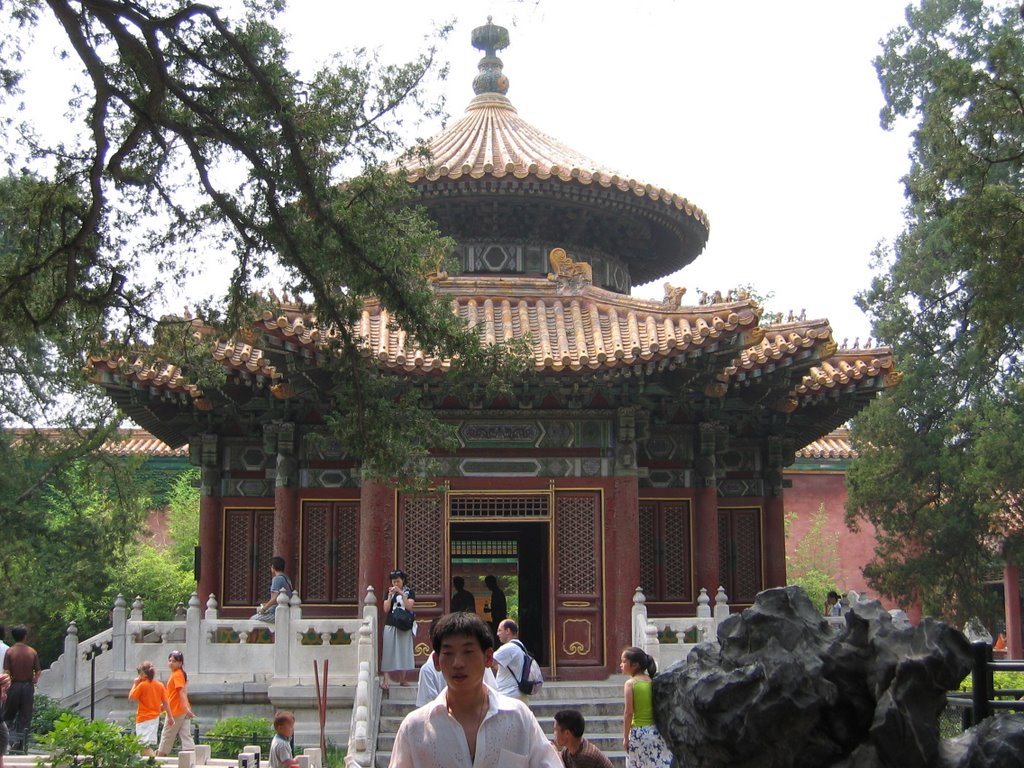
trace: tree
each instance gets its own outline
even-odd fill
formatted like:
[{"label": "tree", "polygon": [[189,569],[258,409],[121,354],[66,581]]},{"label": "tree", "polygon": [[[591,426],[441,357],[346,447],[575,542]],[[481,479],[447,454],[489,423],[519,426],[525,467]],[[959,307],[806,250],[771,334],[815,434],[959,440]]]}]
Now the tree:
[{"label": "tree", "polygon": [[[824,504],[820,504],[817,510],[812,514],[809,528],[802,539],[793,547],[793,554],[787,557],[787,572],[789,583],[802,587],[813,603],[820,608],[824,607],[828,591],[837,590],[837,575],[839,571],[839,532],[829,529],[829,518]],[[787,537],[789,533],[790,522],[797,516],[794,512],[787,515]]]},{"label": "tree", "polygon": [[[410,392],[379,376],[350,330],[366,296],[375,296],[428,353],[455,358],[469,370],[501,370],[423,279],[451,245],[412,203],[412,189],[384,163],[402,152],[410,120],[437,116],[443,105],[423,99],[425,83],[444,74],[431,48],[406,66],[384,65],[363,51],[335,61],[306,77],[288,68],[286,42],[273,24],[284,3],[277,0],[233,0],[226,11],[188,0],[14,0],[0,5],[0,115],[9,138],[0,149],[7,172],[0,180],[0,359],[6,381],[0,392],[0,425],[25,427],[18,433],[0,431],[0,528],[15,539],[2,554],[5,571],[25,599],[38,600],[53,572],[40,573],[32,551],[77,571],[70,550],[55,550],[48,505],[56,491],[80,508],[69,492],[79,475],[93,478],[105,469],[96,448],[113,435],[121,416],[81,374],[91,351],[173,361],[199,386],[219,386],[225,374],[210,356],[209,339],[249,332],[258,311],[270,307],[269,287],[302,309],[315,308],[340,394],[327,423],[337,425],[351,454],[382,475],[400,474],[408,457],[425,454],[425,442],[448,435]],[[63,136],[55,138],[30,121],[21,99],[44,100],[48,92],[21,93],[21,54],[46,22],[64,31],[67,65],[80,68]],[[167,288],[206,270],[211,256],[229,255],[235,266],[223,289],[177,316],[165,316]],[[36,627],[62,637],[66,620],[110,608],[87,594],[78,602],[56,595],[51,623]],[[123,515],[133,515],[138,495],[125,484],[109,489]],[[84,550],[82,564],[124,559],[126,545],[119,537],[115,552]],[[117,533],[130,542],[137,532],[132,522]],[[107,562],[86,581],[105,578]],[[387,412],[377,424],[371,408]]]},{"label": "tree", "polygon": [[871,316],[876,337],[891,345],[905,378],[891,396],[877,401],[855,420],[852,435],[860,456],[849,471],[848,517],[870,519],[879,534],[876,556],[865,572],[873,588],[902,601],[923,600],[926,610],[958,621],[991,611],[993,594],[982,586],[995,562],[1012,555],[1017,530],[1012,513],[1024,496],[1024,453],[1020,446],[1024,309],[1020,301],[1024,284],[1024,30],[1017,6],[985,4],[979,0],[926,0],[907,9],[907,23],[889,34],[876,63],[885,99],[881,123],[889,129],[904,118],[914,123],[910,170],[904,178],[907,200],[904,231],[891,246],[875,253],[880,273],[858,301]]},{"label": "tree", "polygon": [[47,665],[63,651],[63,641],[69,622],[76,621],[80,638],[86,638],[109,626],[109,612],[113,602],[107,587],[124,568],[136,548],[149,503],[148,495],[133,481],[139,461],[101,454],[96,460],[75,462],[50,475],[47,484],[24,502],[22,513],[29,529],[5,530],[2,565],[5,588],[0,593],[0,613],[8,623],[24,623],[31,628],[33,643]]}]

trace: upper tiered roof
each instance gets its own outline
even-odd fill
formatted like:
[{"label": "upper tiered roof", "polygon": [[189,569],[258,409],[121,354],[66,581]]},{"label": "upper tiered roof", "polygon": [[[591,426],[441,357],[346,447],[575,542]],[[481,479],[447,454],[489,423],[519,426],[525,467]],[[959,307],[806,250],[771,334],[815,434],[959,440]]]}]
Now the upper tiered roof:
[{"label": "upper tiered roof", "polygon": [[578,257],[578,252],[602,253],[627,265],[633,286],[662,278],[692,262],[705,246],[710,225],[703,211],[684,197],[617,172],[581,154],[522,119],[506,95],[509,84],[495,51],[508,46],[508,32],[489,22],[473,31],[473,45],[485,51],[474,86],[475,95],[462,118],[427,143],[429,159],[418,158],[403,166],[409,180],[419,187],[424,203],[444,232],[463,242],[477,238],[532,240],[560,245]]}]

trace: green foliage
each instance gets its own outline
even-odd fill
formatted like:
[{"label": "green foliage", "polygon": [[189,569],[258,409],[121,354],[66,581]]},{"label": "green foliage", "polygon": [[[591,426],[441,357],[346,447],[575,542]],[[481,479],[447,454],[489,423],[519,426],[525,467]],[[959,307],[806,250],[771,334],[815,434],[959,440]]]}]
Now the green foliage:
[{"label": "green foliage", "polygon": [[54,728],[56,721],[63,715],[75,715],[74,711],[60,705],[59,701],[37,691],[34,696],[34,704],[32,722],[32,731],[37,740],[41,737],[51,732]]},{"label": "green foliage", "polygon": [[171,555],[178,569],[183,572],[192,575],[194,567],[194,551],[199,542],[199,517],[200,493],[198,485],[200,474],[198,469],[190,468],[178,476],[172,485],[168,498],[168,522],[169,534],[173,542]]},{"label": "green foliage", "polygon": [[906,120],[915,123],[910,169],[904,180],[908,199],[905,229],[892,246],[876,252],[878,274],[857,301],[872,317],[875,336],[892,347],[905,380],[855,420],[852,436],[860,455],[849,470],[848,518],[867,518],[877,531],[876,556],[864,573],[874,588],[902,602],[922,601],[927,611],[959,623],[976,614],[987,622],[998,608],[993,593],[980,587],[993,563],[1005,555],[1018,561],[1020,499],[1024,498],[1024,449],[1020,444],[1024,387],[1021,370],[1024,335],[1024,272],[1020,262],[1024,247],[1024,129],[1020,85],[1024,80],[1024,28],[1017,5],[992,6],[977,0],[926,0],[908,9],[907,24],[890,33],[876,62],[886,103],[881,115],[884,127]]},{"label": "green foliage", "polygon": [[107,457],[102,461],[83,460],[61,468],[51,468],[47,484],[30,499],[26,499],[21,512],[28,518],[22,527],[8,530],[3,562],[6,588],[0,592],[0,613],[11,623],[24,623],[30,628],[30,641],[38,650],[45,667],[61,653],[68,622],[75,621],[83,639],[109,626],[108,585],[136,548],[136,540],[147,511],[148,499],[134,481],[135,462]]},{"label": "green foliage", "polygon": [[51,756],[46,760],[39,758],[36,765],[79,766],[86,768],[116,766],[120,768],[131,768],[135,766],[156,766],[155,759],[140,757],[141,745],[135,734],[123,734],[119,726],[101,720],[89,721],[79,716],[65,714],[58,718],[52,731],[40,739],[40,746]]},{"label": "green foliage", "polygon": [[[825,507],[822,503],[812,515],[810,527],[805,535],[796,545],[791,556],[787,556],[787,572],[790,584],[802,587],[812,602],[820,608],[824,609],[827,593],[832,590],[841,591],[836,587],[839,570],[839,532],[828,529],[828,515]],[[786,520],[787,538],[789,534],[791,521],[798,516],[794,513],[789,513]]]},{"label": "green foliage", "polygon": [[210,744],[213,757],[222,758],[235,758],[242,747],[250,744],[268,746],[274,735],[274,729],[270,719],[251,716],[241,716],[222,719],[206,732],[203,740]]},{"label": "green foliage", "polygon": [[[1024,690],[1024,672],[1004,671],[998,671],[993,673],[993,681],[995,690]],[[962,692],[973,692],[973,680],[971,675],[967,675],[961,683],[958,690]]]},{"label": "green foliage", "polygon": [[345,762],[345,757],[347,753],[347,747],[328,741],[326,754],[324,756],[324,762],[327,768],[344,768]]},{"label": "green foliage", "polygon": [[113,573],[105,597],[104,605],[112,605],[118,593],[123,594],[130,604],[135,595],[143,596],[146,618],[154,620],[169,620],[174,618],[177,603],[182,602],[186,604],[195,587],[192,570],[183,571],[169,553],[144,543],[138,543],[123,565]]}]

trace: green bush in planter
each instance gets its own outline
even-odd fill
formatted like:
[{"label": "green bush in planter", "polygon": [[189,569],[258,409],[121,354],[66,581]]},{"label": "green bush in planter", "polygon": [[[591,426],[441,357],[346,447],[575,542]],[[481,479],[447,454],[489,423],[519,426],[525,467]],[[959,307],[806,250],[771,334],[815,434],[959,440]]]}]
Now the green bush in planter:
[{"label": "green bush in planter", "polygon": [[61,706],[58,700],[41,693],[36,692],[34,699],[34,707],[32,721],[32,732],[37,740],[52,731],[57,720],[62,715],[67,714],[72,715],[76,714],[72,709]]},{"label": "green bush in planter", "polygon": [[125,734],[119,726],[99,720],[89,721],[75,714],[61,714],[55,722],[53,730],[39,739],[40,746],[50,756],[37,760],[37,766],[49,765],[58,768],[136,768],[156,765],[155,759],[141,756],[141,745],[135,734]]},{"label": "green bush in planter", "polygon": [[262,746],[264,755],[269,754],[269,745],[275,734],[271,719],[252,716],[231,717],[220,721],[202,736],[202,742],[209,744],[213,758],[235,758],[244,746],[251,744]]}]

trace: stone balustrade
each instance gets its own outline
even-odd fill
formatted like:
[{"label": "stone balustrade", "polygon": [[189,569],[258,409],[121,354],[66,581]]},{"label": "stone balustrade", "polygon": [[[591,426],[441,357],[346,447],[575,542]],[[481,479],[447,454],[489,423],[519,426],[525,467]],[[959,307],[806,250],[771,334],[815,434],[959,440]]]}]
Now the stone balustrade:
[{"label": "stone balustrade", "polygon": [[62,700],[89,688],[94,670],[96,680],[134,678],[138,664],[147,659],[161,665],[173,649],[184,652],[190,684],[264,682],[303,686],[314,684],[313,660],[331,659],[331,684],[357,686],[363,661],[369,670],[376,670],[377,604],[371,586],[367,594],[362,618],[337,619],[303,618],[300,595],[279,595],[274,619],[269,622],[220,617],[216,598],[211,594],[203,611],[197,593],[193,593],[182,618],[168,621],[146,621],[142,597],[137,597],[130,610],[123,596],[119,595],[112,610],[112,627],[82,642],[74,622],[68,627],[63,655],[40,677],[39,691]]}]

